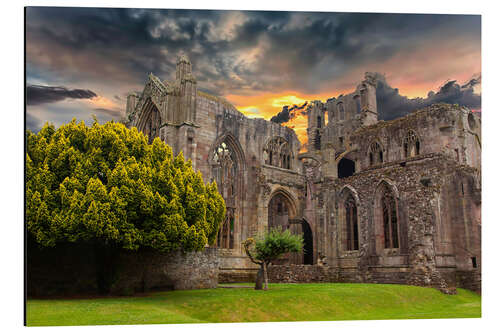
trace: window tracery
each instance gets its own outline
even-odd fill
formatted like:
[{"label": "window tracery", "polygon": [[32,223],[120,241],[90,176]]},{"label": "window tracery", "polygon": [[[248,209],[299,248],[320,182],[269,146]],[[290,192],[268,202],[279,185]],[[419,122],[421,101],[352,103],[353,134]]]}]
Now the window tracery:
[{"label": "window tracery", "polygon": [[383,153],[382,148],[378,142],[376,141],[375,141],[370,144],[369,151],[369,164],[370,166],[383,163]]},{"label": "window tracery", "polygon": [[269,141],[264,151],[265,164],[287,169],[291,169],[291,162],[292,156],[290,146],[284,138],[280,137],[276,137]]},{"label": "window tracery", "polygon": [[420,141],[417,135],[413,130],[409,130],[406,135],[403,142],[404,156],[406,158],[412,157],[416,156],[420,154]]},{"label": "window tracery", "polygon": [[212,156],[213,174],[219,190],[225,201],[226,205],[226,215],[222,226],[219,232],[217,243],[218,247],[223,248],[233,248],[234,246],[235,215],[238,179],[238,165],[235,153],[225,141],[222,141],[215,149]]},{"label": "window tracery", "polygon": [[357,219],[357,209],[355,200],[350,192],[347,198],[344,203],[345,215],[345,230],[346,250],[349,251],[358,250],[359,248],[358,226]]},{"label": "window tracery", "polygon": [[399,227],[397,211],[395,198],[389,188],[386,185],[382,194],[381,200],[382,214],[383,219],[384,241],[384,248],[399,248]]}]

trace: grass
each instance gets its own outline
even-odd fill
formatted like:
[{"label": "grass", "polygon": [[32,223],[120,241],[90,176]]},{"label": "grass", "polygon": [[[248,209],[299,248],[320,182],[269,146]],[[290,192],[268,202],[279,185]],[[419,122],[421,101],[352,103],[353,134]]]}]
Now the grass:
[{"label": "grass", "polygon": [[200,323],[235,322],[300,321],[318,321],[384,319],[464,318],[476,318],[481,316],[481,297],[470,291],[459,289],[457,295],[446,295],[434,289],[401,285],[351,284],[271,284],[269,291],[258,291],[248,288],[225,288],[197,290],[158,292],[139,297],[126,297],[78,299],[28,299],[27,304],[27,326],[135,324]]}]

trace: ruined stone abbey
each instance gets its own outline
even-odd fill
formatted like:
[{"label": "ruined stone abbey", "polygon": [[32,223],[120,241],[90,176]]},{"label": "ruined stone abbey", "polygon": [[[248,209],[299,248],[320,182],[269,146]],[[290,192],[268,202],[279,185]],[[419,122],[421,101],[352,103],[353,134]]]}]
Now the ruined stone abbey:
[{"label": "ruined stone abbey", "polygon": [[275,263],[270,270],[271,281],[303,282],[314,281],[341,281],[385,283],[402,283],[435,287],[445,290],[458,286],[480,291],[481,242],[481,119],[468,109],[457,105],[439,104],[415,111],[404,117],[389,121],[378,121],[375,80],[369,72],[352,93],[323,101],[314,101],[307,106],[308,123],[306,152],[302,152],[300,143],[293,129],[262,119],[249,119],[226,100],[198,90],[191,63],[185,55],[178,60],[174,81],[166,82],[151,73],[141,95],[129,94],[126,111],[129,126],[135,126],[151,139],[158,137],[171,146],[175,154],[182,152],[202,174],[206,182],[215,180],[227,206],[227,214],[217,240],[219,263],[219,281],[240,281],[249,279],[256,271],[256,267],[246,258],[242,244],[246,239],[273,227],[287,228],[304,236],[304,252],[299,255],[289,255]]}]

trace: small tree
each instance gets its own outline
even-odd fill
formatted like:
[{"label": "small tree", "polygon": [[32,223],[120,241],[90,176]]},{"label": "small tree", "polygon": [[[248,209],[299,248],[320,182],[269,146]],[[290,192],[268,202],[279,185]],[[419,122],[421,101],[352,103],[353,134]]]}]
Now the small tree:
[{"label": "small tree", "polygon": [[[255,290],[268,289],[268,278],[267,269],[272,260],[278,259],[283,254],[291,252],[300,252],[303,246],[303,240],[302,236],[291,234],[289,230],[272,229],[272,230],[264,234],[256,239],[252,238],[248,238],[243,244],[246,252],[251,261],[260,266],[256,281]],[[262,282],[264,282],[264,288],[262,288]]]}]

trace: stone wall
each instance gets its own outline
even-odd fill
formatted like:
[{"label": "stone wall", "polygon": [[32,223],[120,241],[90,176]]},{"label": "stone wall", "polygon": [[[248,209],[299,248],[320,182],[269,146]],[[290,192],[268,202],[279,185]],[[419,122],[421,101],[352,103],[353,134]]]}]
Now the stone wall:
[{"label": "stone wall", "polygon": [[457,271],[456,274],[457,287],[458,287],[474,291],[478,293],[481,293],[481,274],[480,270],[477,270],[473,271]]},{"label": "stone wall", "polygon": [[273,265],[268,267],[268,274],[269,282],[274,283],[305,283],[336,282],[340,282],[339,273],[339,269],[334,267],[314,265],[295,265]]},{"label": "stone wall", "polygon": [[218,283],[218,261],[217,248],[207,248],[201,252],[161,254],[157,252],[140,252],[120,251],[113,256],[112,262],[105,262],[105,255],[90,245],[63,244],[51,249],[41,249],[34,245],[29,246],[27,253],[27,293],[29,297],[87,294],[98,294],[103,292],[100,290],[103,265],[107,275],[111,280],[109,293],[117,295],[128,295],[138,292],[144,292],[156,290],[170,290],[216,288]]}]

